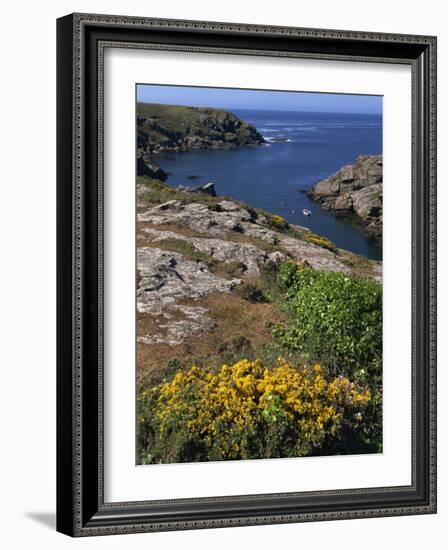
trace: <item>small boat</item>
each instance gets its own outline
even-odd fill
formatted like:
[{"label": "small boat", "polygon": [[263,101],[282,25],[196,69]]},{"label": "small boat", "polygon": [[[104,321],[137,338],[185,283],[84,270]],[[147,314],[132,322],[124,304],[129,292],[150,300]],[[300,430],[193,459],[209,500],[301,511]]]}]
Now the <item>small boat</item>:
[{"label": "small boat", "polygon": [[307,209],[303,209],[303,214],[306,216],[311,216],[312,214],[311,210]]}]

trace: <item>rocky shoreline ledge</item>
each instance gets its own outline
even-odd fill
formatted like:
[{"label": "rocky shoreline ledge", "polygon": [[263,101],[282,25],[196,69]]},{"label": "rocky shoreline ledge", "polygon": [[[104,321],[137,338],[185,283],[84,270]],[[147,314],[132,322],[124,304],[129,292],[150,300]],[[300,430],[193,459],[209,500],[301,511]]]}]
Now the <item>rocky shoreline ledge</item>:
[{"label": "rocky shoreline ledge", "polygon": [[323,208],[332,212],[337,216],[348,218],[352,217],[361,224],[367,234],[376,238],[382,238],[382,220],[383,212],[382,203],[383,181],[383,160],[382,155],[364,155],[358,157],[354,164],[345,166],[333,175],[317,184],[305,194]]}]

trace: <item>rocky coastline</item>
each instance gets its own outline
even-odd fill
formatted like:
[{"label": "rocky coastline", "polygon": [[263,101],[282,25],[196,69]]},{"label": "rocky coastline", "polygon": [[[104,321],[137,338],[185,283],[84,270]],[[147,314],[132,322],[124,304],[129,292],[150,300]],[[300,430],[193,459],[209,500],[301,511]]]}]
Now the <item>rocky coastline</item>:
[{"label": "rocky coastline", "polygon": [[[200,150],[220,150],[263,143],[263,138],[254,127],[229,113],[219,110],[148,104],[137,104],[137,347],[139,376],[158,370],[160,365],[202,352],[207,356],[221,353],[222,346],[233,347],[236,333],[240,342],[250,341],[254,345],[262,345],[271,338],[269,324],[280,315],[274,304],[258,302],[253,290],[266,270],[290,260],[321,271],[331,271],[382,281],[382,264],[337,248],[335,244],[303,227],[290,224],[279,216],[220,195],[213,182],[194,187],[184,186],[172,187],[166,183],[170,175],[157,165],[157,156],[164,153]],[[380,227],[372,197],[382,189],[381,157],[359,157],[353,166],[343,168],[337,174],[315,186],[308,194],[325,208],[342,215],[358,215],[376,230]]]},{"label": "rocky coastline", "polygon": [[264,143],[264,138],[252,125],[229,112],[220,109],[137,103],[137,167],[138,175],[148,175],[162,180],[159,176],[148,173],[147,165],[150,170],[155,156],[161,153],[180,152],[199,150],[226,150],[248,145],[256,146]]},{"label": "rocky coastline", "polygon": [[382,204],[383,182],[383,160],[382,155],[364,155],[357,158],[354,164],[345,166],[328,178],[318,183],[306,192],[307,196],[322,207],[340,217],[352,218],[360,224],[368,235],[378,239],[382,237],[382,225],[383,209]]}]

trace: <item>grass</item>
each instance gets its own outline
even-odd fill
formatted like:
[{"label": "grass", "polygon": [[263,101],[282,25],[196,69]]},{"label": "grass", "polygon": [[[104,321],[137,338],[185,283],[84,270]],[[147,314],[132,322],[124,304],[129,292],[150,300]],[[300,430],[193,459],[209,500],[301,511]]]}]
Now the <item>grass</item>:
[{"label": "grass", "polygon": [[144,186],[145,190],[138,198],[140,203],[144,203],[148,205],[154,205],[161,204],[170,200],[179,200],[185,204],[192,202],[204,203],[215,207],[219,202],[223,200],[223,197],[213,197],[205,193],[195,192],[197,193],[192,194],[187,191],[178,190],[158,180],[145,176],[137,176],[137,185]]},{"label": "grass", "polygon": [[225,115],[226,111],[220,109],[192,107],[175,105],[170,105],[150,103],[137,103],[137,116],[145,117],[154,119],[157,122],[160,118],[161,124],[168,131],[181,134],[186,132],[189,128],[197,126],[203,128],[203,125],[200,120],[201,113],[221,113]]},{"label": "grass", "polygon": [[[177,365],[177,367],[188,368],[194,365],[220,368],[222,364],[245,357],[271,356],[273,362],[278,355],[268,347],[274,342],[271,332],[271,324],[283,323],[286,317],[275,303],[251,303],[235,293],[230,294],[220,293],[210,294],[198,300],[182,301],[186,305],[200,306],[207,309],[207,315],[210,319],[210,329],[205,337],[201,334],[195,335],[176,346],[169,346],[162,344],[154,344],[150,346],[137,343],[138,380],[147,383],[158,383],[171,374],[170,366]],[[160,319],[147,314],[137,313],[137,335],[160,333]]]},{"label": "grass", "polygon": [[363,256],[355,254],[345,250],[340,249],[338,253],[339,257],[338,258],[343,264],[350,268],[352,274],[364,278],[372,278],[375,273],[374,267],[376,263]]},{"label": "grass", "polygon": [[264,213],[267,219],[268,225],[270,227],[275,230],[280,231],[284,231],[289,229],[289,223],[282,217],[281,216],[265,212]]},{"label": "grass", "polygon": [[282,292],[278,277],[279,264],[270,263],[263,266],[260,270],[260,276],[256,278],[247,279],[235,289],[235,293],[247,301],[253,303],[271,303],[275,301]]}]

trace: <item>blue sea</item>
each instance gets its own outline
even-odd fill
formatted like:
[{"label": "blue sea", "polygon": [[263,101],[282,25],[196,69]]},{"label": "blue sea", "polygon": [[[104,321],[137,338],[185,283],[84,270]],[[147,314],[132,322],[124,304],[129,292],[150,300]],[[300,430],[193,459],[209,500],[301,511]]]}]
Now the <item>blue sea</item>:
[{"label": "blue sea", "polygon": [[[382,257],[381,245],[366,237],[358,227],[348,221],[336,218],[308,199],[302,191],[333,174],[344,165],[353,163],[360,154],[382,154],[382,115],[252,110],[233,110],[234,114],[254,125],[267,141],[265,145],[243,147],[228,151],[208,151],[179,153],[160,156],[158,160],[159,165],[170,174],[167,183],[173,186],[181,185],[196,186],[211,182],[215,183],[217,193],[240,200],[282,216],[289,222],[307,227],[313,231],[330,239],[339,247],[380,261]],[[312,216],[308,217],[301,212],[305,208],[312,210]],[[188,176],[198,176],[194,179],[187,179]],[[272,141],[279,138],[287,141]]]}]

